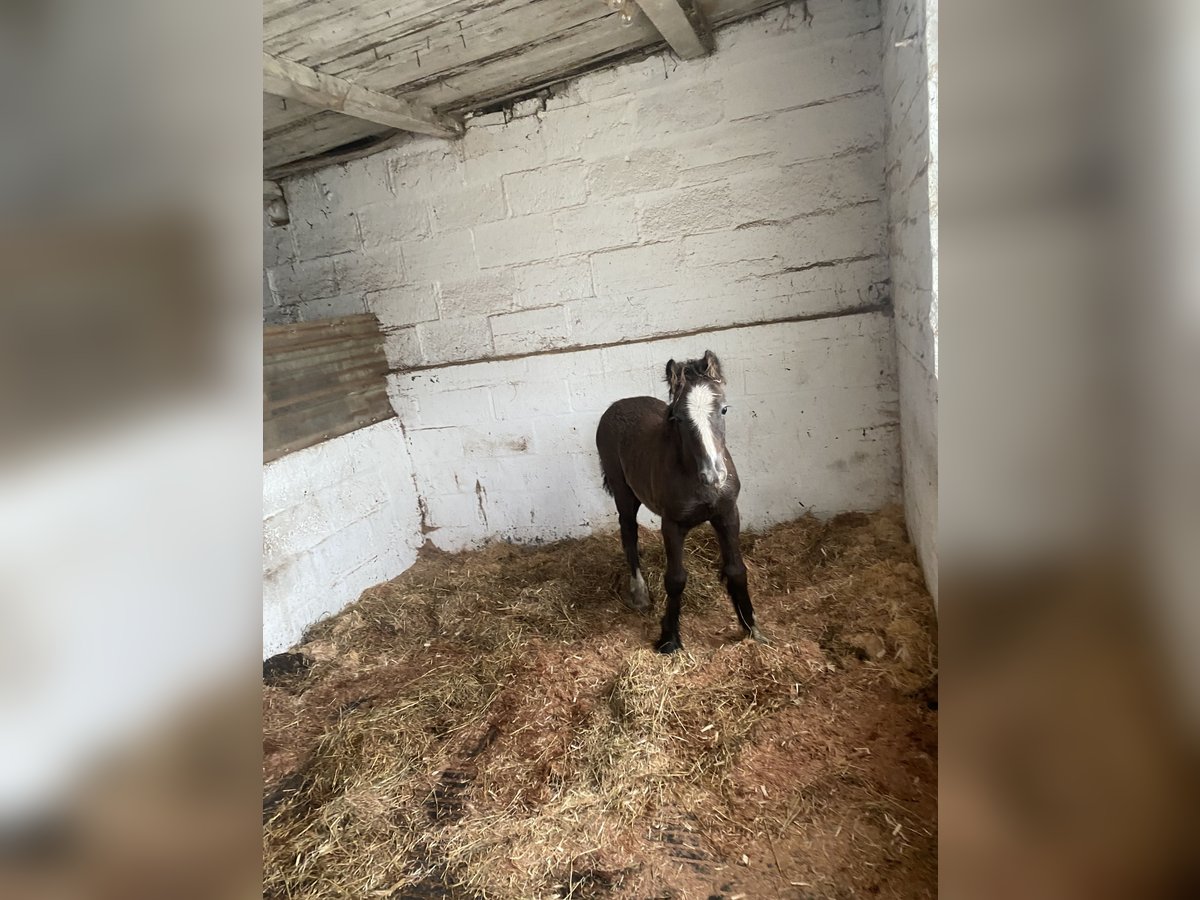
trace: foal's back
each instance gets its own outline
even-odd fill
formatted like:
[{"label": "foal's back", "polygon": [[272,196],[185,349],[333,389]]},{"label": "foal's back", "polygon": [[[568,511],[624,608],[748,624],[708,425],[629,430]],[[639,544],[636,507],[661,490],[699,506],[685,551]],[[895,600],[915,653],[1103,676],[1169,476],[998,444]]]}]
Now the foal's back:
[{"label": "foal's back", "polygon": [[629,445],[637,441],[645,441],[660,432],[667,419],[668,407],[662,400],[648,396],[620,399],[611,404],[602,416],[597,431],[597,446],[603,455],[606,443],[618,445]]},{"label": "foal's back", "polygon": [[644,396],[621,399],[612,403],[602,416],[597,429],[596,440],[606,487],[614,495],[624,486],[631,489],[653,509],[657,504],[648,496],[650,485],[637,483],[648,481],[663,458],[664,429],[668,413],[668,405],[655,397]]}]

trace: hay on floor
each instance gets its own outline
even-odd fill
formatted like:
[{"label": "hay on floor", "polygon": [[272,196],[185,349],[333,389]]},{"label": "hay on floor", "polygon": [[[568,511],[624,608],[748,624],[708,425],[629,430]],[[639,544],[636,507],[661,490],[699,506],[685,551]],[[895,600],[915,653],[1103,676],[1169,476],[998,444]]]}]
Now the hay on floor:
[{"label": "hay on floor", "polygon": [[[688,540],[689,581],[681,624],[685,652],[666,658],[650,650],[658,622],[623,608],[618,597],[628,580],[617,535],[606,534],[534,548],[497,544],[459,555],[429,551],[403,576],[366,591],[357,603],[315,627],[264,689],[264,896],[278,898],[389,897],[539,898],[544,897],[933,897],[936,892],[936,622],[897,509],[871,515],[847,514],[824,523],[811,517],[742,537],[756,610],[771,645],[742,641],[717,572],[717,546],[706,528]],[[658,535],[642,531],[643,570],[661,614],[663,555]]]}]

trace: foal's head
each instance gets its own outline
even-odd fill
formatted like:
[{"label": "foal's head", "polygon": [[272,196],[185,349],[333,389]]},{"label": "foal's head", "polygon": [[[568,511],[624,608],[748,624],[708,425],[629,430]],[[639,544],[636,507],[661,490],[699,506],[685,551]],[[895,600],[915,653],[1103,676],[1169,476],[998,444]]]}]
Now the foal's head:
[{"label": "foal's head", "polygon": [[721,486],[729,475],[725,462],[725,415],[727,408],[724,389],[725,384],[719,359],[709,350],[701,358],[680,363],[670,359],[666,367],[666,380],[670,389],[669,422],[678,435],[685,461],[693,467],[703,484]]}]

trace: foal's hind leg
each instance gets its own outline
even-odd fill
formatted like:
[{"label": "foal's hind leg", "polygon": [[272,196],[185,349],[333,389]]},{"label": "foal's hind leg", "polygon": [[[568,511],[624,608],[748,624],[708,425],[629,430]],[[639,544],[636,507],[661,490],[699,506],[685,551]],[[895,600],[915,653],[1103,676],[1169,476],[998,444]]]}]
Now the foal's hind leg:
[{"label": "foal's hind leg", "polygon": [[747,570],[740,551],[740,517],[736,506],[724,515],[711,520],[721,551],[721,575],[741,626],[747,635],[758,641],[765,642],[765,637],[756,625],[753,609],[748,589]]},{"label": "foal's hind leg", "polygon": [[638,542],[637,514],[641,504],[628,486],[623,484],[614,487],[614,496],[617,506],[620,525],[622,544],[630,572],[630,584],[627,602],[632,609],[643,613],[649,611],[651,605],[647,587],[641,572]]}]

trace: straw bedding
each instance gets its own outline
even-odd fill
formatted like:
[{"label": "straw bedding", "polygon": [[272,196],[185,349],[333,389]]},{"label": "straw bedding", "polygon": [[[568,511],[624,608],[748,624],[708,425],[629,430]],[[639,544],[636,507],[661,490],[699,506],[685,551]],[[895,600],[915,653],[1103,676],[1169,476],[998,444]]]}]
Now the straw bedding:
[{"label": "straw bedding", "polygon": [[[609,533],[536,548],[498,544],[456,555],[427,550],[409,572],[365,592],[353,606],[314,627],[292,654],[274,660],[264,681],[264,896],[271,898],[718,898],[933,897],[936,892],[936,646],[934,614],[898,511],[847,515],[823,522],[810,517],[742,537],[755,607],[771,645],[740,640],[732,610],[717,577],[717,546],[706,528],[689,536],[681,653],[666,658],[650,650],[658,622],[623,608],[618,597],[628,580],[617,535]],[[643,568],[661,613],[663,556],[658,535],[642,531]]]}]

